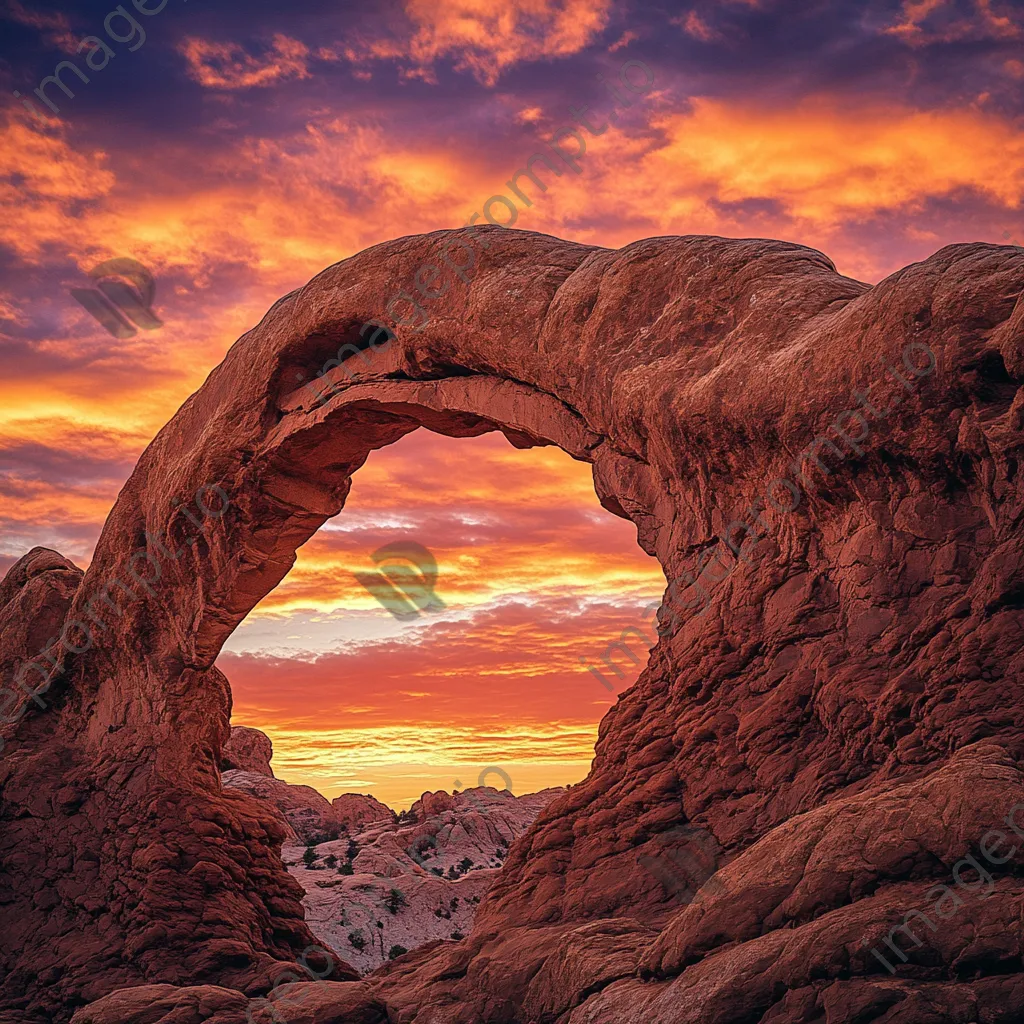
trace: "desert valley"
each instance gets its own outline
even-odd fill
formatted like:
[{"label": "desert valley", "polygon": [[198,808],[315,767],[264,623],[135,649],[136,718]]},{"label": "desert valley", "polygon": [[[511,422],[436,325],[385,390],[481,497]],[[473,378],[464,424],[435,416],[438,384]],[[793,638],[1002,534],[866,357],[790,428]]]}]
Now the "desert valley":
[{"label": "desert valley", "polygon": [[222,754],[223,785],[255,796],[287,832],[281,855],[287,869],[302,887],[306,922],[318,940],[364,974],[399,956],[435,940],[461,940],[471,929],[476,909],[492,885],[511,845],[524,833],[547,803],[565,790],[554,789],[518,797],[486,786],[455,793],[429,792],[400,815],[369,795],[346,794],[329,801],[308,786],[294,786],[273,777],[271,741],[259,730],[235,726]]}]

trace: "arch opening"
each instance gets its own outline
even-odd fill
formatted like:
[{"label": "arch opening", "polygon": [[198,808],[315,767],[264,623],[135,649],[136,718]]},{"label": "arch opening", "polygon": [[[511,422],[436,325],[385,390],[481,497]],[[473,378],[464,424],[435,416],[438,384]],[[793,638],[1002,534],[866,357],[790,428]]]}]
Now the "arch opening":
[{"label": "arch opening", "polygon": [[[318,938],[363,972],[381,965],[395,946],[410,950],[426,941],[468,934],[475,913],[513,844],[548,801],[587,776],[601,717],[640,674],[657,634],[635,630],[643,609],[657,604],[666,583],[656,561],[637,550],[635,530],[599,506],[589,466],[520,433],[510,445],[493,424],[462,421],[454,431],[410,430],[383,450],[372,453],[345,492],[345,510],[325,523],[300,550],[295,566],[232,635],[217,663],[232,685],[234,710],[224,781],[276,805],[293,826],[283,860],[304,889],[306,922]],[[230,749],[246,727],[262,730],[273,738],[275,782],[240,776]],[[437,569],[430,600],[416,601],[423,560],[406,576],[387,573],[402,560],[372,555],[402,545],[427,552]],[[624,627],[641,637],[616,651]],[[310,786],[328,800],[304,799],[300,785]],[[600,679],[582,663],[603,668]]]}]

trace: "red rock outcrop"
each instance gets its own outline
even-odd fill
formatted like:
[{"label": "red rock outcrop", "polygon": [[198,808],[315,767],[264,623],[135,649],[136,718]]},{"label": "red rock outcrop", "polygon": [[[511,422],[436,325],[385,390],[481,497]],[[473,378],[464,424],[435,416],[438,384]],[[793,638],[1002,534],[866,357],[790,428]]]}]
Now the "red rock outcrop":
[{"label": "red rock outcrop", "polygon": [[284,781],[253,772],[229,770],[222,774],[222,786],[250,794],[278,811],[285,825],[286,836],[291,842],[318,843],[337,838],[343,830],[343,823],[328,800],[316,790],[308,786],[290,784]]},{"label": "red rock outcrop", "polygon": [[420,820],[454,809],[455,801],[454,795],[441,791],[423,793],[420,798],[411,805],[410,810]]},{"label": "red rock outcrop", "polygon": [[235,770],[267,776],[271,778],[275,777],[271,764],[273,749],[271,740],[261,731],[250,727],[232,726],[229,737],[222,750],[221,763],[221,770]]},{"label": "red rock outcrop", "polygon": [[370,795],[356,794],[342,794],[330,801],[336,816],[350,831],[373,823],[393,821],[395,817],[393,810],[389,807]]},{"label": "red rock outcrop", "polygon": [[[261,994],[312,939],[280,856],[281,829],[260,820],[251,797],[221,787],[218,768],[228,733],[230,690],[213,662],[230,632],[292,566],[296,548],[343,507],[352,476],[370,452],[421,426],[457,437],[500,429],[516,446],[554,444],[592,465],[602,505],[637,524],[638,540],[682,586],[658,615],[664,632],[639,680],[603,719],[591,776],[549,805],[513,849],[468,938],[406,954],[336,1001],[338,1016],[387,1012],[397,1024],[684,1024],[1016,1021],[1024,1017],[1020,938],[1024,847],[1003,864],[985,863],[994,885],[909,943],[890,973],[870,951],[998,830],[1015,843],[1006,815],[1024,798],[1021,672],[1024,617],[1021,452],[1024,436],[1024,252],[1012,246],[954,245],[872,287],[841,277],[823,254],[781,241],[653,238],[611,251],[524,232],[485,228],[398,239],[343,261],[274,305],[148,447],[110,514],[84,580],[57,557],[42,570],[22,561],[3,584],[3,667],[33,658],[63,620],[66,644],[52,647],[45,709],[25,698],[25,716],[3,728],[0,764],[0,1020],[68,1019],[138,1019],[112,1006],[114,988],[159,983],[180,987],[162,999],[195,1005],[197,986]],[[684,823],[710,836],[723,852],[715,886],[684,902],[638,864]],[[11,600],[49,615],[47,629],[21,626]],[[321,1019],[331,1019],[329,985],[307,984]],[[376,317],[396,335],[388,345],[360,328]],[[294,389],[323,368],[329,392]],[[92,644],[81,630],[91,611],[99,622]],[[152,1010],[148,1023],[186,1018]]]}]

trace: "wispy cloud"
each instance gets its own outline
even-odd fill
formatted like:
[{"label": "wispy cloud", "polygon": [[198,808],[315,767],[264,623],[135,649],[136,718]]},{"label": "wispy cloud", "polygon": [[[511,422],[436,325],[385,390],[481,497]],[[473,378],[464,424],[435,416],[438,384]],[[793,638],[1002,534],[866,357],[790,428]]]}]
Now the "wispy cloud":
[{"label": "wispy cloud", "polygon": [[283,79],[293,78],[302,79],[311,76],[308,68],[309,50],[303,43],[279,33],[274,35],[270,44],[261,56],[253,56],[237,43],[219,43],[196,38],[186,38],[178,48],[187,61],[189,76],[205,87],[232,90],[269,86]]}]

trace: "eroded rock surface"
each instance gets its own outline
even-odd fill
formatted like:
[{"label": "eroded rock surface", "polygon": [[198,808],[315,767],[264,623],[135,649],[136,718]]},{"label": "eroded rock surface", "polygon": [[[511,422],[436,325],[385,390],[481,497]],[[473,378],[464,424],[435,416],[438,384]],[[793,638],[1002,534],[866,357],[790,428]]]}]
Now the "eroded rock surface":
[{"label": "eroded rock surface", "polygon": [[271,764],[273,753],[272,741],[261,730],[242,726],[232,726],[229,737],[222,750],[221,765],[222,771],[234,770],[271,777],[275,777]]},{"label": "eroded rock surface", "polygon": [[325,797],[312,787],[290,784],[285,781],[254,772],[227,770],[222,775],[223,786],[250,794],[275,809],[284,824],[287,839],[293,842],[317,843],[336,838],[342,833],[345,823]]},{"label": "eroded rock surface", "polygon": [[[603,719],[591,776],[549,805],[512,849],[466,940],[423,947],[379,969],[358,992],[400,1024],[674,1024],[1012,1022],[1024,1017],[1020,940],[1021,852],[990,869],[995,887],[925,934],[889,972],[869,951],[993,829],[1021,799],[1024,532],[1020,467],[1024,437],[1024,251],[979,243],[947,247],[873,287],[841,277],[824,255],[789,243],[697,237],[647,239],[613,251],[519,231],[486,228],[397,239],[341,262],[276,304],[148,447],[113,508],[84,579],[56,555],[37,573],[23,560],[0,586],[0,660],[8,673],[59,631],[96,613],[104,627],[83,654],[52,646],[45,709],[24,696],[25,715],[0,730],[0,1012],[8,1022],[66,1020],[81,1005],[109,1006],[113,989],[154,984],[263,992],[313,938],[302,919],[301,890],[279,860],[284,829],[261,818],[253,797],[221,786],[218,768],[229,733],[230,692],[214,661],[229,633],[289,570],[297,548],[344,505],[351,479],[371,451],[421,426],[459,437],[499,429],[516,445],[554,444],[593,464],[597,494],[608,511],[630,519],[671,580],[701,575],[659,616],[665,632],[640,679]],[[683,898],[641,866],[681,824],[711,835],[723,854],[714,890]],[[417,311],[392,301],[449,247],[471,271]],[[144,564],[146,582],[109,609],[96,595]],[[199,492],[214,511],[198,534],[177,503]],[[360,326],[381,317],[396,340],[374,352]],[[325,401],[293,384],[328,366]],[[24,618],[23,607],[48,615],[44,628]]]}]

